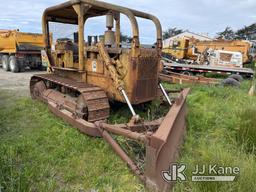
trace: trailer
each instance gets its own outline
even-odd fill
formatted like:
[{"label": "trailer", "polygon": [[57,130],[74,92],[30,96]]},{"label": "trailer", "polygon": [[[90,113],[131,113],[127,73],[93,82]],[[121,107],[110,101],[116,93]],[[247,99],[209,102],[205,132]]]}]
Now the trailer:
[{"label": "trailer", "polygon": [[252,69],[248,68],[229,67],[221,66],[200,65],[194,64],[189,64],[179,63],[171,61],[167,62],[165,58],[165,61],[163,62],[164,68],[165,71],[170,72],[181,73],[187,75],[195,75],[199,74],[203,75],[208,74],[214,74],[227,75],[236,74],[240,75],[245,78],[251,79],[254,75],[254,71]]},{"label": "trailer", "polygon": [[20,32],[17,30],[0,30],[0,61],[2,65],[2,66],[5,71],[20,72],[24,71],[27,66],[31,69],[42,69],[41,55],[41,51],[44,47],[43,38],[42,34],[24,33]]},{"label": "trailer", "polygon": [[195,62],[199,62],[202,58],[199,57],[203,55],[209,50],[216,51],[218,51],[216,50],[232,53],[232,52],[241,54],[242,62],[242,63],[246,64],[252,62],[255,55],[256,50],[254,48],[253,42],[251,42],[243,40],[213,40],[201,41],[197,40],[194,38],[178,38],[172,39],[172,38],[164,41],[163,50],[162,49],[163,53],[166,57],[174,58],[180,60],[191,60]]},{"label": "trailer", "polygon": [[163,81],[175,84],[193,84],[208,85],[213,86],[217,85],[221,83],[221,81],[215,78],[207,78],[203,76],[194,76],[184,75],[180,73],[176,73],[168,71],[170,72],[162,73],[159,74],[159,78],[162,82]]}]

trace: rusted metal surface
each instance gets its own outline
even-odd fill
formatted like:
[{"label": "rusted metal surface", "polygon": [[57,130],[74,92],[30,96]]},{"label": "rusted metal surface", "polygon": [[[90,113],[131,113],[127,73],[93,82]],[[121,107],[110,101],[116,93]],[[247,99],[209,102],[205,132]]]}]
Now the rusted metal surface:
[{"label": "rusted metal surface", "polygon": [[[78,76],[72,72],[75,70],[86,73],[86,77],[83,79],[85,83],[96,85],[106,91],[111,99],[122,102],[126,102],[117,87],[121,86],[112,86],[114,81],[116,85],[122,82],[122,86],[128,97],[131,104],[138,104],[153,100],[157,95],[158,71],[158,67],[160,60],[160,55],[162,44],[162,36],[161,38],[162,28],[160,22],[155,16],[123,7],[118,6],[98,1],[82,0],[80,1],[71,1],[46,9],[43,16],[43,28],[45,43],[47,44],[46,49],[47,54],[51,62],[49,66],[52,68],[56,68],[65,70],[65,76],[73,79]],[[104,47],[106,54],[102,54],[103,52],[102,46],[85,45],[83,36],[84,32],[84,26],[81,22],[81,20],[86,20],[91,17],[110,14],[112,13],[116,23],[115,42],[120,42],[120,14],[127,15],[130,21],[133,34],[133,39],[131,43],[131,48],[120,48],[120,44],[110,47]],[[74,61],[70,62],[74,57],[76,53],[70,54],[66,52],[58,52],[58,47],[56,47],[56,52],[54,53],[50,50],[48,22],[50,22],[60,22],[77,24],[79,27],[79,41],[78,46],[79,58],[79,62],[74,59]],[[156,48],[145,49],[140,46],[138,25],[136,17],[140,17],[151,20],[155,25],[157,29],[157,44]],[[109,58],[113,64],[109,65],[102,57],[111,54],[111,58]],[[81,19],[81,14],[84,14],[85,19]],[[85,51],[89,58],[84,56]],[[97,56],[101,54],[98,58]],[[64,67],[62,66],[64,62]]]},{"label": "rusted metal surface", "polygon": [[98,43],[99,53],[105,64],[107,69],[108,70],[111,77],[114,83],[115,88],[118,90],[119,90],[123,89],[124,85],[124,83],[121,77],[117,71],[115,67],[113,62],[110,57],[109,54],[105,48],[103,42],[99,42],[101,43]]},{"label": "rusted metal surface", "polygon": [[221,82],[217,79],[213,78],[208,78],[201,76],[192,76],[180,74],[181,73],[168,72],[168,74],[163,74],[162,72],[159,76],[160,80],[165,81],[172,83],[183,84],[194,84],[211,85],[216,85],[220,83]]},{"label": "rusted metal surface", "polygon": [[202,65],[190,64],[173,62],[173,61],[164,58],[164,60],[167,62],[163,62],[164,68],[166,71],[170,72],[174,71],[175,72],[186,72],[198,74],[219,74],[223,75],[238,74],[244,77],[249,78],[253,78],[254,74],[254,72],[252,69],[246,68],[238,68],[222,67],[218,66]]},{"label": "rusted metal surface", "polygon": [[[154,89],[158,87],[158,77],[159,57],[157,51],[154,49],[141,49],[141,54],[139,58],[133,61],[135,65],[138,66],[137,71],[138,77],[136,89],[136,92],[134,96],[134,100],[146,102],[146,100],[144,99],[150,98],[150,100],[152,100],[156,97],[157,93],[157,89]],[[154,73],[151,72],[154,71]]]},{"label": "rusted metal surface", "polygon": [[123,161],[127,163],[128,167],[131,169],[134,174],[138,175],[141,180],[144,181],[145,181],[145,176],[144,178],[143,174],[132,160],[124,151],[120,146],[111,136],[107,131],[103,130],[102,131],[102,137],[110,144],[113,149],[120,157]]},{"label": "rusted metal surface", "polygon": [[[107,119],[109,116],[109,106],[108,99],[104,91],[103,91],[98,87],[79,82],[52,74],[44,74],[33,76],[30,85],[32,92],[32,97],[34,98],[36,97],[34,91],[38,87],[37,84],[41,84],[40,89],[43,84],[48,85],[47,87],[48,91],[45,95],[40,94],[44,100],[49,100],[56,103],[60,107],[69,108],[67,102],[65,102],[67,98],[65,94],[63,94],[58,91],[52,90],[55,88],[59,88],[63,86],[71,92],[80,95],[79,99],[74,98],[74,103],[79,103],[72,106],[77,109],[73,112],[75,116],[76,115],[86,115],[85,119],[89,121],[89,122],[93,122]],[[80,103],[81,106],[77,105]],[[49,92],[50,88],[51,92]]]},{"label": "rusted metal surface", "polygon": [[[133,42],[133,49],[137,48],[139,41],[139,32],[138,25],[137,21],[135,17],[139,17],[153,21],[156,27],[157,33],[157,48],[162,49],[162,31],[161,24],[158,18],[150,14],[120,6],[115,5],[104,2],[93,0],[72,0],[67,2],[66,2],[56,6],[51,7],[46,9],[43,15],[43,24],[42,29],[43,27],[44,34],[48,34],[48,22],[50,21],[75,24],[78,24],[77,14],[73,11],[72,6],[75,5],[89,6],[90,8],[84,13],[84,17],[87,18],[93,17],[95,16],[106,15],[110,10],[117,13],[121,13],[127,16],[130,21],[132,26]],[[45,36],[45,40],[46,44],[49,42],[48,38],[49,37]],[[64,10],[65,8],[65,12],[63,11],[61,12],[60,10]]]},{"label": "rusted metal surface", "polygon": [[[112,133],[119,135],[124,136],[131,139],[139,141],[145,143],[147,142],[147,139],[144,133],[140,133],[134,132],[130,130],[124,129],[117,126],[110,125],[105,123],[99,123],[98,126],[99,127]],[[145,133],[147,131],[146,129]]]},{"label": "rusted metal surface", "polygon": [[[112,100],[127,103],[131,110],[133,105],[144,103],[158,98],[159,94],[158,87],[159,80],[160,58],[162,43],[162,30],[160,22],[155,16],[131,9],[94,0],[72,0],[65,3],[46,9],[43,15],[43,30],[46,47],[44,58],[45,62],[49,64],[51,74],[37,75],[32,77],[30,86],[32,98],[38,99],[48,104],[50,110],[83,133],[95,137],[103,137],[120,157],[142,181],[151,190],[165,192],[169,190],[171,186],[169,183],[165,183],[161,176],[162,170],[168,170],[170,163],[175,162],[177,155],[176,155],[185,132],[186,99],[189,89],[182,90],[176,100],[171,102],[172,106],[166,117],[161,118],[153,121],[145,121],[139,118],[135,119],[136,113],[132,110],[133,116],[130,122],[123,124],[111,125],[106,122],[109,115],[109,104],[108,100]],[[74,24],[78,25],[78,44],[71,42],[70,47],[78,47],[78,50],[64,48],[56,46],[54,51],[51,50],[49,38],[49,22],[56,22]],[[112,35],[111,38],[105,35],[103,41],[95,44],[88,43],[84,43],[84,30],[85,22],[88,18],[107,15],[107,30],[104,34]],[[113,138],[111,134],[125,137],[144,145],[146,150],[145,167],[145,171],[141,170],[132,159]],[[135,17],[139,17],[151,20],[155,24],[157,33],[157,46],[154,48],[144,48],[140,44],[138,23]],[[132,38],[131,47],[125,48],[120,45],[120,14],[126,15],[130,21],[132,32]],[[112,19],[115,19],[116,33],[113,35],[112,29]]]},{"label": "rusted metal surface", "polygon": [[34,99],[38,99],[39,100],[43,99],[43,95],[44,91],[46,91],[47,88],[46,87],[44,83],[45,82],[39,81],[34,81],[32,79],[30,83],[33,84],[33,88],[31,90],[30,88],[32,98]]},{"label": "rusted metal surface", "polygon": [[189,89],[185,89],[179,96],[179,98],[174,104],[166,116],[158,129],[149,139],[149,143],[146,147],[146,168],[145,172],[146,178],[146,186],[151,189],[155,191],[169,191],[174,183],[167,183],[163,180],[162,175],[162,171],[168,170],[170,163],[175,163],[179,155],[179,147],[183,140],[186,128],[186,106],[185,99],[189,92]]},{"label": "rusted metal surface", "polygon": [[[76,92],[79,90],[85,90],[91,94],[86,96],[89,98],[94,98],[93,93],[88,90],[99,90],[93,86],[73,82],[73,87],[70,86],[71,81],[63,79],[60,81],[59,77],[55,77],[52,75],[41,75],[32,77],[31,90],[32,97],[47,103],[51,111],[81,131],[81,132],[94,137],[102,137],[110,144],[113,149],[120,157],[142,181],[151,191],[164,192],[169,190],[173,185],[164,181],[161,174],[163,170],[168,170],[169,164],[173,163],[177,160],[178,156],[179,147],[183,139],[185,133],[186,99],[189,89],[186,89],[181,92],[168,113],[165,117],[151,122],[143,122],[135,124],[129,124],[110,125],[102,121],[97,121],[89,122],[83,117],[76,114],[77,106],[76,99],[67,97],[63,94],[48,87],[53,87],[48,82],[51,78],[51,82],[60,85],[65,83],[66,88],[69,88]],[[146,148],[145,172],[142,172],[116,141],[111,136],[109,133],[126,137],[144,144]]]}]

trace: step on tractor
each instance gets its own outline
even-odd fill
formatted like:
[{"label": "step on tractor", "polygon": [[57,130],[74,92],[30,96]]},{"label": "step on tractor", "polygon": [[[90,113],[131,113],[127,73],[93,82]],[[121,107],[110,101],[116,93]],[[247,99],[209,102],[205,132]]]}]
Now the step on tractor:
[{"label": "step on tractor", "polygon": [[[127,8],[95,0],[74,0],[48,8],[44,12],[42,22],[44,39],[46,46],[42,54],[42,62],[48,65],[48,74],[35,75],[31,78],[30,87],[32,98],[47,103],[51,111],[82,132],[93,137],[103,138],[129,167],[133,173],[139,177],[149,191],[167,191],[175,184],[166,182],[161,175],[163,171],[169,170],[170,165],[176,161],[179,153],[179,147],[185,134],[186,98],[190,89],[177,90],[171,93],[176,97],[170,97],[170,93],[164,89],[163,85],[159,82],[160,61],[162,45],[162,29],[159,20],[153,15]],[[149,121],[141,118],[135,111],[134,106],[150,102],[161,97],[168,110],[167,114],[163,117]],[[49,23],[56,23],[73,24],[77,26],[74,41],[66,39],[58,39],[54,51],[50,42],[50,36]],[[145,147],[144,169],[142,170],[115,139],[120,136],[141,144]],[[150,48],[143,47],[140,42],[137,18],[149,19],[155,24],[157,37],[155,45]],[[111,124],[107,122],[110,115],[110,102],[117,102],[127,104],[127,108],[131,113],[131,120],[123,124]],[[88,19],[99,16],[106,16],[106,33],[100,38],[90,35],[85,43],[85,24]],[[121,15],[127,16],[131,25],[132,39],[130,46],[123,47],[120,39]]]}]

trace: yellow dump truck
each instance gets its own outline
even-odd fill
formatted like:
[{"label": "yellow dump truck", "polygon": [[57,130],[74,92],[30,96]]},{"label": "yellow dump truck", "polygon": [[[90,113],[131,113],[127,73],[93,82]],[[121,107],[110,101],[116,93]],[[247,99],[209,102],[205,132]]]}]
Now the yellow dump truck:
[{"label": "yellow dump truck", "polygon": [[9,71],[16,72],[20,72],[24,71],[26,67],[28,67],[32,69],[41,69],[42,67],[41,56],[41,51],[44,47],[43,38],[42,34],[36,34],[19,32],[18,30],[0,30],[0,61],[4,70]]}]

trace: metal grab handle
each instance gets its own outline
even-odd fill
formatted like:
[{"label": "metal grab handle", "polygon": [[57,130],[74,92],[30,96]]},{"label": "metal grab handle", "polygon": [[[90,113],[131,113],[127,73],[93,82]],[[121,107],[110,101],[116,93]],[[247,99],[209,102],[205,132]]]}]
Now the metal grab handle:
[{"label": "metal grab handle", "polygon": [[170,106],[172,106],[172,103],[167,93],[161,83],[159,83],[159,86],[161,90],[164,95]]}]

